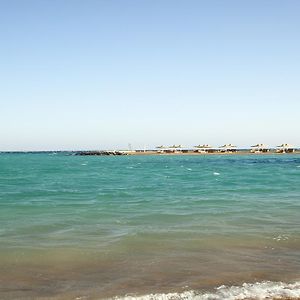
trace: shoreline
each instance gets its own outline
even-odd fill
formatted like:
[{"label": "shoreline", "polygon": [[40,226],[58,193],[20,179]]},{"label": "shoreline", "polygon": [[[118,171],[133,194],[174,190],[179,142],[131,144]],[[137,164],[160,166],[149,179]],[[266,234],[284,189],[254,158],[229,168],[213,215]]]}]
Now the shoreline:
[{"label": "shoreline", "polygon": [[191,149],[185,150],[170,151],[166,150],[162,151],[158,150],[94,150],[63,150],[29,151],[0,151],[0,155],[11,154],[53,154],[51,155],[61,154],[83,156],[103,156],[118,155],[122,156],[126,155],[139,156],[187,156],[226,155],[232,156],[239,155],[277,155],[296,155],[300,154],[300,149],[297,148],[293,151],[282,152],[278,152],[277,149],[272,149],[267,152],[258,151],[260,152],[254,152],[249,149],[238,149],[234,151],[228,151],[214,150],[197,152],[197,151]]},{"label": "shoreline", "polygon": [[291,155],[296,154],[300,154],[300,150],[294,151],[296,152],[279,153],[274,151],[254,153],[246,150],[238,150],[235,152],[205,152],[205,153],[189,151],[187,152],[179,152],[169,153],[165,152],[163,153],[159,153],[156,151],[145,151],[147,152],[137,151],[127,152],[129,156],[130,155],[172,155],[170,156],[179,155],[196,155],[194,156],[203,155],[270,155],[274,154],[278,155],[282,155],[286,154]]},{"label": "shoreline", "polygon": [[139,156],[203,156],[212,155],[216,156],[220,155],[231,156],[236,156],[236,155],[240,156],[253,155],[253,156],[258,155],[291,155],[295,154],[296,155],[300,154],[300,149],[293,152],[283,152],[285,153],[273,151],[265,152],[251,152],[247,150],[239,150],[232,152],[231,151],[225,152],[197,152],[190,150],[186,151],[166,152],[161,152],[153,150],[144,151],[136,150],[134,151],[120,150],[118,151],[79,151],[71,152],[75,154],[73,155],[82,156]]}]

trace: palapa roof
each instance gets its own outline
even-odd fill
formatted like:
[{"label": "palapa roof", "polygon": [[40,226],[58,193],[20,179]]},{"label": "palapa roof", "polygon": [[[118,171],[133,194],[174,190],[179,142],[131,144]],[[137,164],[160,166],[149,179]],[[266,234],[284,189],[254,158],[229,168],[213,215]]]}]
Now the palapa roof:
[{"label": "palapa roof", "polygon": [[213,148],[213,147],[207,144],[202,144],[204,145],[198,145],[193,147],[198,148],[204,149],[205,147],[206,149],[209,148]]},{"label": "palapa roof", "polygon": [[238,147],[234,145],[230,143],[231,144],[226,144],[222,146],[218,147],[221,148],[234,148]]},{"label": "palapa roof", "polygon": [[286,144],[282,144],[276,147],[283,148],[294,148],[292,145],[285,143]]},{"label": "palapa roof", "polygon": [[250,147],[254,148],[267,148],[269,147],[265,144],[257,144]]}]

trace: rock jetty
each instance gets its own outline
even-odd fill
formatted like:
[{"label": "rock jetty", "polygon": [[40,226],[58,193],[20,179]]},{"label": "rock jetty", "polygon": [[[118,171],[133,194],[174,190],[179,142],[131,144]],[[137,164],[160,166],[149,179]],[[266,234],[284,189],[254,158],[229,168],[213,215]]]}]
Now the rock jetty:
[{"label": "rock jetty", "polygon": [[75,155],[84,156],[99,156],[120,155],[127,155],[127,153],[119,151],[80,151],[75,154]]}]

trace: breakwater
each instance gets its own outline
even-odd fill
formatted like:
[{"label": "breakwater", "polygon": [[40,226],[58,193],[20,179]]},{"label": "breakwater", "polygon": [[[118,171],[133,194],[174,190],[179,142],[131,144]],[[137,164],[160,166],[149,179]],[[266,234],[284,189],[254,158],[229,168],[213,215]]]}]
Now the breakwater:
[{"label": "breakwater", "polygon": [[79,151],[75,153],[75,155],[84,156],[108,156],[123,155],[127,155],[127,153],[120,151]]}]

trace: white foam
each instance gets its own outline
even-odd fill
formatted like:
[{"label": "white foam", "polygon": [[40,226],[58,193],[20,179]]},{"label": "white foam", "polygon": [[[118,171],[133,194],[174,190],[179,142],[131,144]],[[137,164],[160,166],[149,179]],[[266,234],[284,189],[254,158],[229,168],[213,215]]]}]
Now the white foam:
[{"label": "white foam", "polygon": [[249,283],[245,283],[241,286],[233,286],[229,287],[225,286],[221,286],[217,288],[211,293],[202,293],[195,291],[187,291],[180,293],[156,294],[151,294],[140,296],[134,296],[116,297],[112,299],[119,300],[241,300],[252,299],[258,300],[271,299],[275,298],[278,299],[282,298],[299,299],[300,295],[300,282],[290,283],[276,282],[264,281],[266,282]]},{"label": "white foam", "polygon": [[285,241],[289,239],[289,236],[287,235],[279,235],[275,237],[272,239],[278,242],[279,241]]},{"label": "white foam", "polygon": [[220,175],[220,173],[216,172],[212,173],[216,176]]}]

